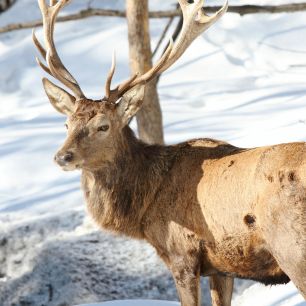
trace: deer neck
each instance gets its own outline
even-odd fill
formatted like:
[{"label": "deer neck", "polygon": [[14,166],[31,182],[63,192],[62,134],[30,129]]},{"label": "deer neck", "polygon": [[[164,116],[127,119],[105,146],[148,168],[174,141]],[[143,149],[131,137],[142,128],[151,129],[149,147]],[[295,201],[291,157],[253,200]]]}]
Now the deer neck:
[{"label": "deer neck", "polygon": [[138,140],[134,135],[130,128],[126,127],[123,131],[123,136],[119,143],[116,151],[118,152],[112,163],[101,165],[101,168],[93,171],[83,170],[82,177],[82,186],[85,196],[89,212],[98,224],[104,228],[119,233],[138,238],[143,238],[142,220],[147,210],[153,202],[154,198],[160,187],[165,174],[170,168],[172,163],[168,148],[156,145],[148,145]]}]

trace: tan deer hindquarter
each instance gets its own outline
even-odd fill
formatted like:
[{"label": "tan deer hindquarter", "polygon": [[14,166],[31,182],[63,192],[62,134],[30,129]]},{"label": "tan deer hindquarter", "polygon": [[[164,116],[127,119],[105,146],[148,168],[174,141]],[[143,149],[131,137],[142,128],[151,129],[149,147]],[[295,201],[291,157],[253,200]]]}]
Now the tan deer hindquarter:
[{"label": "tan deer hindquarter", "polygon": [[72,91],[73,95],[44,78],[44,90],[55,109],[68,117],[66,124],[68,131],[67,139],[55,156],[55,162],[65,170],[82,169],[82,186],[89,211],[97,223],[104,229],[135,238],[144,239],[153,245],[173,274],[182,306],[200,306],[200,275],[209,276],[212,301],[213,306],[230,306],[234,277],[251,278],[267,284],[293,282],[306,298],[306,212],[305,143],[295,143],[252,149],[239,149],[224,142],[208,139],[193,140],[174,146],[148,145],[138,140],[128,126],[129,121],[142,106],[145,84],[170,67],[184,52],[195,38],[217,21],[227,9],[227,2],[215,15],[207,16],[203,9],[203,0],[179,0],[184,19],[181,32],[176,42],[171,42],[165,53],[149,71],[142,75],[133,76],[111,90],[111,83],[115,68],[115,57],[107,79],[104,98],[97,100],[87,99],[78,83],[63,64],[56,50],[54,39],[54,29],[57,15],[70,0],[50,0],[50,7],[42,0],[38,0],[43,18],[45,48],[40,44],[33,31],[33,40],[46,64],[37,59],[40,67]]},{"label": "tan deer hindquarter", "polygon": [[[161,254],[179,254],[183,257],[197,250],[199,258],[202,276],[216,273],[252,279],[268,284],[289,282],[289,278],[283,271],[282,258],[289,260],[285,253],[302,254],[296,260],[295,265],[305,272],[305,241],[306,228],[305,224],[306,196],[306,143],[285,144],[276,146],[244,150],[224,145],[208,148],[198,140],[196,146],[191,149],[193,158],[191,163],[188,150],[176,163],[168,177],[169,181],[161,190],[152,209],[146,216],[146,233],[152,244],[156,243]],[[160,219],[166,220],[160,234],[161,240],[156,242],[156,233],[161,226],[155,222]],[[299,278],[300,289],[305,293],[305,275],[301,272]],[[192,244],[187,248],[179,243],[180,239],[185,245]],[[191,237],[198,241],[198,245],[194,248],[194,241]],[[277,235],[281,232],[282,236]]]}]

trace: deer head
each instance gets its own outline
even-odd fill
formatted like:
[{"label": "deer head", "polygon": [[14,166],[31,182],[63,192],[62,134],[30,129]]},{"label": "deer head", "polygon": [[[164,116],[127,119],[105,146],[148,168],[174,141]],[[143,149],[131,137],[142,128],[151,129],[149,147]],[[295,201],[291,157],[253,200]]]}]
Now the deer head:
[{"label": "deer head", "polygon": [[167,69],[180,57],[195,38],[207,29],[223,15],[227,8],[227,3],[217,12],[210,17],[205,14],[203,8],[204,0],[194,0],[192,4],[187,0],[178,0],[183,13],[184,22],[181,32],[175,44],[171,41],[167,49],[154,66],[143,75],[135,75],[118,85],[115,89],[111,89],[111,83],[115,70],[115,56],[113,56],[112,66],[108,75],[105,87],[105,96],[100,100],[93,100],[86,98],[78,83],[61,61],[56,49],[53,37],[56,18],[59,12],[71,0],[50,0],[50,5],[46,4],[45,0],[38,0],[43,19],[44,40],[46,48],[41,45],[33,32],[33,40],[40,53],[45,60],[47,65],[36,59],[41,68],[71,90],[72,94],[54,84],[47,79],[43,78],[43,85],[50,102],[56,110],[68,117],[66,125],[68,132],[67,139],[55,156],[55,161],[65,170],[73,170],[78,168],[93,169],[100,167],[104,163],[112,162],[123,136],[122,131],[136,113],[140,109],[144,95],[145,84]]}]

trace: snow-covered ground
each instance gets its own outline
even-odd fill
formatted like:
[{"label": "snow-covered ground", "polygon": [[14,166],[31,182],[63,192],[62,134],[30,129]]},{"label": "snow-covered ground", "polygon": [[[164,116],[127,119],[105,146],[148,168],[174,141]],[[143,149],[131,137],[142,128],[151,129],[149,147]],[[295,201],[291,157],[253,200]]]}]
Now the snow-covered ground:
[{"label": "snow-covered ground", "polygon": [[[44,74],[36,65],[34,57],[37,53],[31,41],[30,29],[0,35],[0,293],[0,306],[23,305],[69,305],[106,300],[129,298],[150,298],[176,300],[177,295],[170,275],[151,247],[145,244],[99,231],[87,215],[79,185],[79,172],[63,172],[53,164],[53,154],[65,138],[64,118],[54,111],[43,92],[41,79]],[[216,25],[196,41],[174,67],[164,74],[159,83],[159,89],[164,118],[166,143],[173,143],[196,137],[211,137],[225,140],[239,146],[248,147],[285,142],[306,140],[306,13],[239,16],[235,14],[228,14]],[[128,62],[127,31],[124,19],[96,17],[57,25],[56,38],[58,49],[65,63],[77,78],[85,92],[92,98],[102,97],[106,73],[109,68],[113,49],[117,50],[118,65],[115,81],[119,82],[129,75]],[[306,304],[293,285],[267,287],[248,281],[236,281],[234,305],[287,306],[301,306]],[[40,17],[36,0],[19,0],[8,12],[0,15],[0,26],[13,22],[32,20]],[[163,20],[151,20],[152,43],[154,47],[167,21]],[[95,0],[90,4],[94,7],[124,8],[124,0],[110,1]],[[166,9],[173,5],[174,1],[151,0],[151,9]],[[87,6],[88,1],[74,0],[72,5],[65,10],[65,14]],[[207,283],[203,280],[203,299],[206,303],[209,299]],[[271,4],[271,1],[254,1],[258,4]],[[41,37],[41,29],[37,29],[37,35]],[[232,0],[233,4],[246,2]],[[272,4],[288,2],[281,0]]]}]

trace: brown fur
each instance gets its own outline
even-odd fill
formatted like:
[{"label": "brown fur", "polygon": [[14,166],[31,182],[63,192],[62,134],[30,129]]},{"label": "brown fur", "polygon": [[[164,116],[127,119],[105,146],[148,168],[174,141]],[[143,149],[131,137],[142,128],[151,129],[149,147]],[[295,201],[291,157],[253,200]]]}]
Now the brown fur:
[{"label": "brown fur", "polygon": [[[305,297],[306,293],[306,214],[306,143],[293,143],[253,149],[241,149],[221,141],[210,139],[198,139],[171,146],[148,145],[138,140],[128,126],[121,119],[120,105],[112,105],[99,101],[75,101],[75,110],[69,117],[68,123],[69,127],[67,140],[56,156],[60,156],[68,152],[73,152],[74,158],[62,167],[67,170],[82,168],[82,185],[89,213],[102,228],[137,239],[144,239],[152,245],[173,274],[180,298],[184,306],[200,306],[199,283],[200,275],[210,277],[211,293],[213,305],[230,306],[234,277],[252,279],[267,284],[277,284],[286,283],[291,279]],[[107,123],[110,127],[107,132],[96,132],[99,125]]]},{"label": "brown fur", "polygon": [[[53,38],[55,20],[59,10],[69,1],[63,0],[48,7],[44,1],[40,1],[44,27],[45,42],[49,51],[46,55],[50,70],[39,62],[42,67],[74,92],[74,96],[44,78],[44,87],[51,103],[57,111],[67,115],[68,136],[66,141],[55,157],[55,161],[65,170],[82,169],[82,185],[89,212],[102,228],[134,238],[143,239],[152,245],[171,271],[183,306],[200,306],[200,276],[209,276],[213,306],[230,306],[234,277],[254,279],[267,284],[286,283],[291,279],[306,298],[306,143],[285,144],[261,148],[249,149],[237,148],[224,142],[210,139],[197,139],[173,146],[148,145],[139,141],[127,125],[130,120],[140,109],[144,96],[145,83],[170,67],[184,52],[193,40],[221,17],[227,9],[227,3],[215,14],[209,17],[205,16],[202,7],[204,1],[179,1],[184,17],[182,31],[174,45],[170,43],[160,60],[144,75],[134,77],[111,90],[111,80],[114,72],[115,61],[107,78],[105,99],[97,101],[86,99],[80,87],[63,65],[57,54]],[[33,41],[45,58],[45,51],[33,33]]]}]

